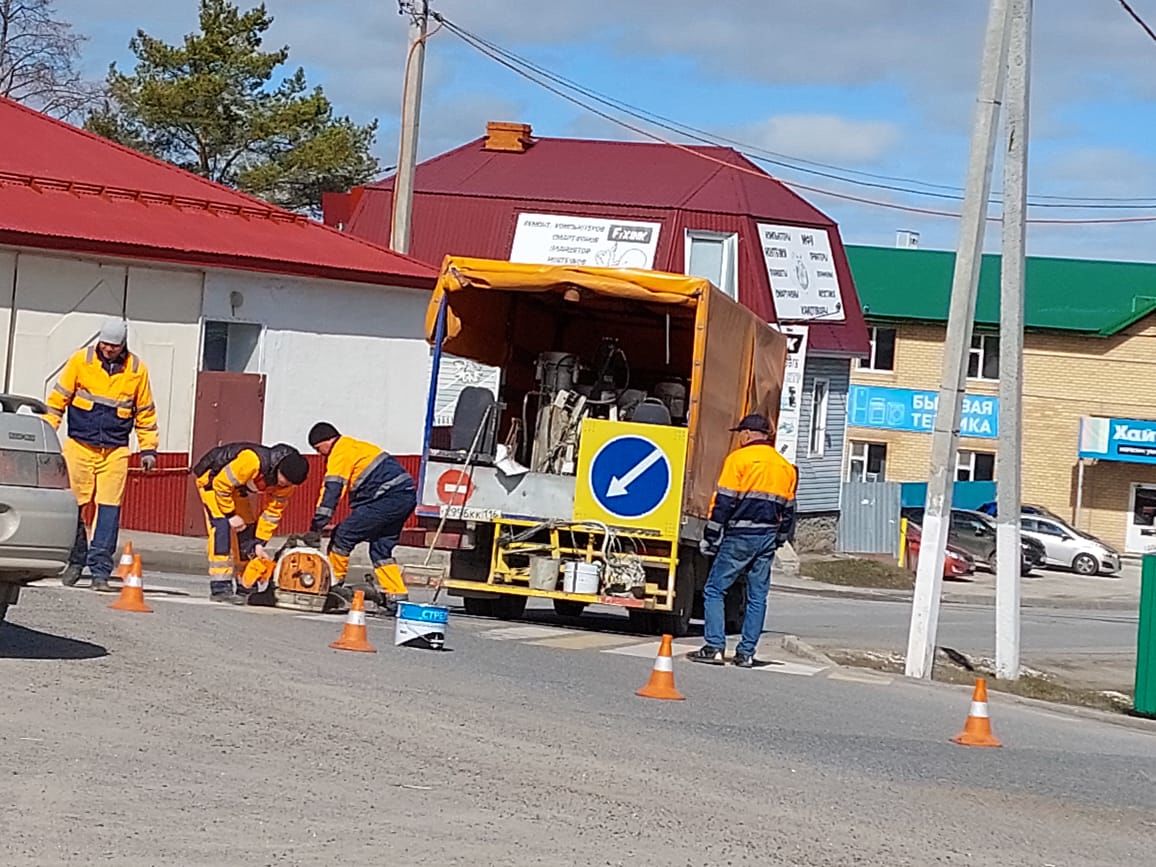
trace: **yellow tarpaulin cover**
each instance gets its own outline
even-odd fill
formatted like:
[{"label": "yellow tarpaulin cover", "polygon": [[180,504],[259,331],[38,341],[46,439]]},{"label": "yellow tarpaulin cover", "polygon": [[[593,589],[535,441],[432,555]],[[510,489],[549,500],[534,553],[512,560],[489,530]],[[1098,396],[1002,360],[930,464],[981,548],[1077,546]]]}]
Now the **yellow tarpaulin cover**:
[{"label": "yellow tarpaulin cover", "polygon": [[510,296],[503,293],[563,293],[574,288],[583,293],[656,304],[695,307],[699,298],[710,291],[710,283],[704,279],[653,271],[567,266],[549,266],[513,263],[498,260],[446,257],[426,315],[426,338],[432,343],[436,337],[438,311],[444,298],[448,299],[443,347],[451,354],[489,364],[501,364],[506,349],[505,340],[509,318]]}]

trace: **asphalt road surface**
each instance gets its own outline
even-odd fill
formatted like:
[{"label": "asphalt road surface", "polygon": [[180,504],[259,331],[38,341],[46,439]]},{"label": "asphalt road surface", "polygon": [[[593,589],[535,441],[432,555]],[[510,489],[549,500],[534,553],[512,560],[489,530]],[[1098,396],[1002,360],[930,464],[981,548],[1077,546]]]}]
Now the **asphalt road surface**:
[{"label": "asphalt road surface", "polygon": [[1150,863],[1156,848],[1156,735],[993,697],[992,711],[1003,750],[968,750],[948,743],[968,712],[966,690],[903,682],[862,683],[796,666],[745,671],[675,663],[677,682],[687,702],[653,702],[632,695],[647,677],[654,648],[647,638],[558,627],[549,623],[510,624],[453,616],[447,653],[393,648],[391,622],[370,622],[377,655],[331,652],[341,620],[200,604],[205,582],[146,575],[146,583],[171,592],[152,596],[153,615],[125,615],[105,609],[109,597],[57,587],[30,589],[0,631],[1,865],[706,865],[1097,865]]}]

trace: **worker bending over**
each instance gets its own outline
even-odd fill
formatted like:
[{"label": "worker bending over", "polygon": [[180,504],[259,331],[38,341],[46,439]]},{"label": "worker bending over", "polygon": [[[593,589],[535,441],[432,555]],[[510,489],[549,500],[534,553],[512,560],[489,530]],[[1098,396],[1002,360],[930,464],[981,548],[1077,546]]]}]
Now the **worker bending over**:
[{"label": "worker bending over", "polygon": [[342,495],[347,491],[352,513],[332,531],[328,554],[335,584],[342,582],[347,574],[351,552],[360,542],[368,542],[374,577],[390,604],[405,600],[407,592],[400,569],[392,556],[405,523],[416,507],[416,486],[413,479],[392,455],[373,444],[341,435],[331,423],[319,422],[308,433],[310,446],[327,458],[324,482],[311,527],[314,543],[319,539],[319,534],[332,520]]},{"label": "worker bending over", "polygon": [[238,603],[244,602],[247,589],[233,583],[240,576],[247,561],[254,557],[266,560],[273,559],[265,547],[274,535],[289,500],[296,487],[304,482],[308,474],[308,461],[293,447],[284,443],[270,447],[251,443],[234,443],[220,445],[206,453],[193,467],[197,489],[206,512],[210,589],[210,598],[215,601]]},{"label": "worker bending over", "polygon": [[740,447],[729,454],[722,469],[700,549],[714,558],[704,590],[705,646],[687,655],[692,661],[724,665],[726,645],[725,622],[725,596],[730,587],[745,574],[747,601],[741,636],[732,664],[747,668],[754,667],[757,643],[763,629],[774,553],[791,537],[795,522],[796,468],[779,453],[771,439],[771,424],[765,416],[755,414],[746,416],[732,432],[738,432]]},{"label": "worker bending over", "polygon": [[130,437],[135,427],[143,469],[150,472],[155,469],[158,440],[157,416],[146,365],[127,349],[127,322],[115,317],[104,322],[94,346],[78,349],[69,359],[47,399],[46,422],[58,430],[67,411],[68,436],[62,448],[73,492],[81,510],[91,503],[97,504],[91,542],[81,514],[68,568],[61,575],[65,586],[75,586],[87,564],[94,590],[107,592],[118,540],[121,504],[126,484],[130,453]]}]

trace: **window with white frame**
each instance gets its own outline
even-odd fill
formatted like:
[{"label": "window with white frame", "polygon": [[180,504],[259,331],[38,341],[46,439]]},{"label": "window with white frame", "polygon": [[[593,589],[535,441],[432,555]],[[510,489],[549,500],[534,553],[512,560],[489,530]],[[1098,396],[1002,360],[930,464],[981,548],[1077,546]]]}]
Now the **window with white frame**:
[{"label": "window with white frame", "polygon": [[870,482],[885,482],[885,472],[887,448],[885,444],[860,441],[850,442],[847,481]]},{"label": "window with white frame", "polygon": [[732,299],[738,300],[737,271],[737,234],[728,234],[695,230],[687,230],[685,248],[685,274],[707,279]]},{"label": "window with white frame", "polygon": [[260,340],[263,326],[251,323],[204,320],[201,370],[242,373],[258,372]]},{"label": "window with white frame", "polygon": [[995,477],[995,469],[996,455],[992,453],[978,452],[960,449],[957,453],[956,474],[956,480],[961,482],[976,481],[993,481]]},{"label": "window with white frame", "polygon": [[860,368],[864,370],[889,372],[894,370],[897,332],[895,328],[873,326],[869,328],[870,349],[868,357],[858,362]]},{"label": "window with white frame", "polygon": [[811,398],[810,431],[808,454],[812,457],[819,457],[824,456],[827,438],[828,409],[829,401],[829,379],[816,378],[813,383]]},{"label": "window with white frame", "polygon": [[973,334],[968,359],[968,377],[974,379],[997,381],[999,377],[999,336],[995,334]]}]

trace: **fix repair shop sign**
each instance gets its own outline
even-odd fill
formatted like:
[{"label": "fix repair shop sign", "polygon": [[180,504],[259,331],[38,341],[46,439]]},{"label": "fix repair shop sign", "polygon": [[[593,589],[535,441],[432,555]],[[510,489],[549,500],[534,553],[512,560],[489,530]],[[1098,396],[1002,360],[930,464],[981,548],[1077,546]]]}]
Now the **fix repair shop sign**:
[{"label": "fix repair shop sign", "polygon": [[519,213],[510,258],[510,262],[530,264],[565,265],[629,269],[652,269],[654,261],[661,224],[616,218],[610,219],[527,213]]},{"label": "fix repair shop sign", "polygon": [[827,229],[759,223],[758,227],[762,251],[778,322],[812,320],[843,321],[845,317],[842,296],[829,236]]}]

